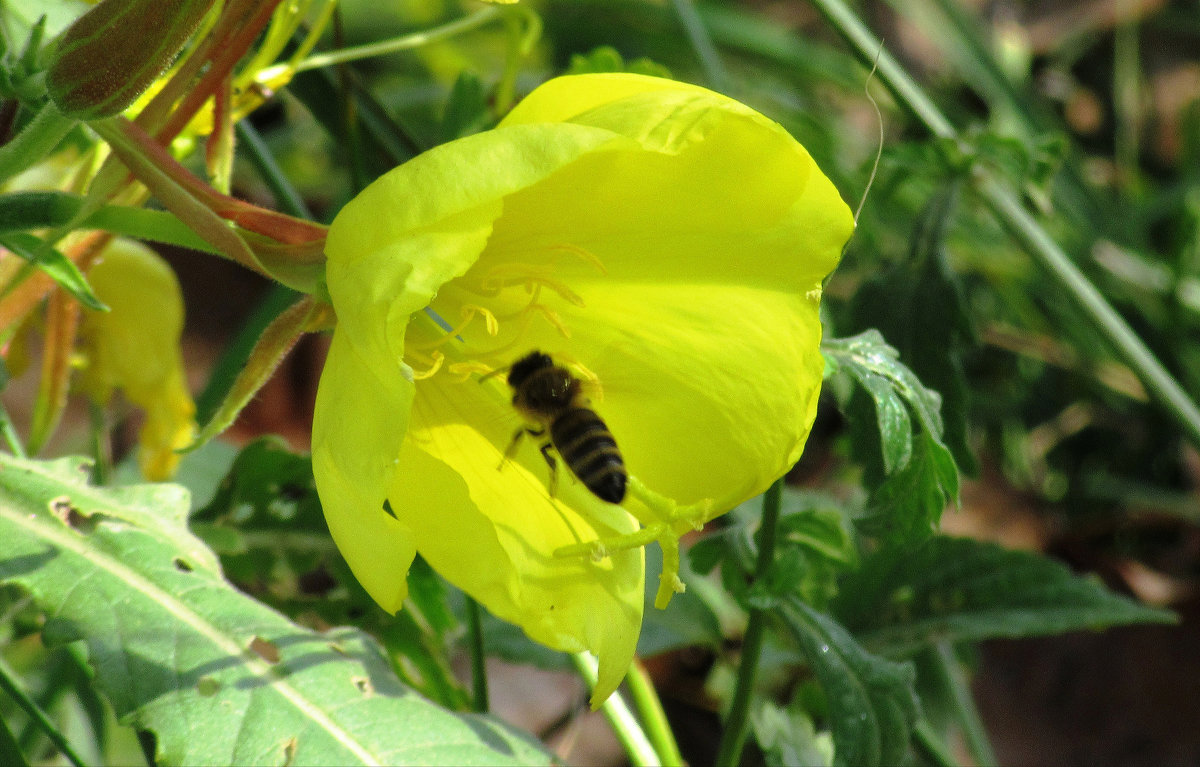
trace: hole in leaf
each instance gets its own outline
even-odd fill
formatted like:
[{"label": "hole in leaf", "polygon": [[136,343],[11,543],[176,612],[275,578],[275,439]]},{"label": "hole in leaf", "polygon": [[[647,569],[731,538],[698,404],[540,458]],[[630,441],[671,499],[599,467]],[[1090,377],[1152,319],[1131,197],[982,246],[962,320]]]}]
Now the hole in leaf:
[{"label": "hole in leaf", "polygon": [[86,515],[72,504],[70,498],[66,496],[60,496],[49,501],[49,508],[51,512],[69,527],[82,533],[87,534],[92,533],[98,521]]},{"label": "hole in leaf", "polygon": [[368,677],[353,677],[352,680],[353,684],[357,687],[360,692],[369,697],[374,695],[374,688]]},{"label": "hole in leaf", "polygon": [[295,737],[291,737],[283,744],[284,759],[283,764],[286,767],[294,764],[297,747],[297,741]]},{"label": "hole in leaf", "polygon": [[203,676],[198,680],[197,689],[200,695],[204,697],[210,697],[220,691],[222,684],[211,676]]},{"label": "hole in leaf", "polygon": [[174,566],[181,572],[192,572],[194,568],[186,561],[180,557],[176,557],[173,561]]},{"label": "hole in leaf", "polygon": [[280,656],[278,647],[273,643],[255,635],[248,648],[261,658],[269,663],[274,664],[279,662]]}]

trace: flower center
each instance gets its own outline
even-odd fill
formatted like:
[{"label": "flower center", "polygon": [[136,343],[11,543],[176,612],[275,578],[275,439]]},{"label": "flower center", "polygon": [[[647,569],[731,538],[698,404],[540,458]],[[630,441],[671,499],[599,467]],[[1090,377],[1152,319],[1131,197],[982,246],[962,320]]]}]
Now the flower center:
[{"label": "flower center", "polygon": [[557,307],[584,308],[584,302],[562,276],[565,261],[575,261],[570,266],[576,268],[580,261],[605,275],[603,263],[589,250],[570,244],[555,244],[533,251],[535,258],[510,259],[486,252],[467,274],[444,285],[433,303],[410,323],[406,339],[404,361],[412,368],[414,380],[426,379],[443,372],[464,380],[474,375],[486,376],[510,364],[517,352],[529,347],[529,330],[538,322],[545,322],[564,338],[570,338],[570,330]]}]

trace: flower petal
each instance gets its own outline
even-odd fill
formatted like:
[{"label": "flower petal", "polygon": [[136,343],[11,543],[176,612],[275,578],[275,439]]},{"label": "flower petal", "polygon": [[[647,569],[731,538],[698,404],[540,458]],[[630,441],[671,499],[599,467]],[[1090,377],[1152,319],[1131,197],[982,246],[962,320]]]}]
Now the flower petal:
[{"label": "flower petal", "polygon": [[599,656],[602,682],[595,693],[601,701],[619,684],[634,655],[642,617],[644,564],[641,548],[617,552],[596,562],[583,556],[554,557],[560,547],[634,532],[636,524],[621,508],[599,502],[559,464],[558,498],[552,501],[546,494],[546,465],[530,438],[523,447],[524,460],[504,460],[504,453],[519,422],[498,417],[498,404],[487,388],[476,381],[458,382],[419,382],[409,432],[388,494],[398,519],[408,527],[421,554],[439,573],[487,606],[492,613],[523,628],[531,638],[553,648],[571,652],[588,650]]},{"label": "flower petal", "polygon": [[108,312],[86,311],[81,322],[81,339],[87,354],[87,365],[79,376],[79,386],[98,402],[107,402],[114,388],[120,388],[128,400],[146,412],[146,419],[139,435],[139,462],[144,476],[152,480],[165,480],[173,474],[180,457],[174,450],[187,446],[195,432],[194,404],[186,386],[180,344],[184,320],[184,305],[178,281],[172,268],[151,249],[133,240],[120,238],[113,240],[88,272],[88,280],[98,298],[110,308]]}]

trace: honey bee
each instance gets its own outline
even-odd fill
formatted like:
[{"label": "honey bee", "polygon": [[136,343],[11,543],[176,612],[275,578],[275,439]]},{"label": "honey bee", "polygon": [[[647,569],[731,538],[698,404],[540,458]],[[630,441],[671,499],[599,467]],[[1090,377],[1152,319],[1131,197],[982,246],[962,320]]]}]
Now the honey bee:
[{"label": "honey bee", "polygon": [[604,422],[595,412],[583,392],[583,383],[566,368],[555,364],[550,356],[539,351],[533,351],[516,362],[510,368],[507,381],[513,390],[513,406],[530,422],[540,424],[539,428],[524,427],[516,432],[506,455],[511,455],[524,433],[539,437],[550,436],[541,446],[541,452],[550,467],[552,496],[557,478],[555,460],[549,451],[553,448],[562,458],[575,476],[597,497],[609,503],[620,503],[625,497],[627,477],[624,461],[613,436]]}]

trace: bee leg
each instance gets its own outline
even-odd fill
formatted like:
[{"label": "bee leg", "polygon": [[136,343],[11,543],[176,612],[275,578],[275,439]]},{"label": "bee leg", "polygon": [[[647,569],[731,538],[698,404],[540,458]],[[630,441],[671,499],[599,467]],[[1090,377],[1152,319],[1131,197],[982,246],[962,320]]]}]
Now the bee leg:
[{"label": "bee leg", "polygon": [[558,475],[557,468],[557,463],[553,456],[549,452],[552,448],[552,442],[546,442],[541,446],[540,451],[549,466],[549,480],[548,489],[550,497],[554,498],[556,495]]},{"label": "bee leg", "polygon": [[503,454],[501,461],[497,467],[497,471],[501,471],[506,463],[514,456],[522,439],[527,431],[524,427],[516,431],[513,436],[511,441]]},{"label": "bee leg", "polygon": [[504,464],[511,460],[515,455],[521,441],[526,434],[539,437],[545,434],[545,429],[535,429],[523,427],[516,430],[511,441],[503,454],[502,459],[497,468],[498,471],[503,470]]}]

